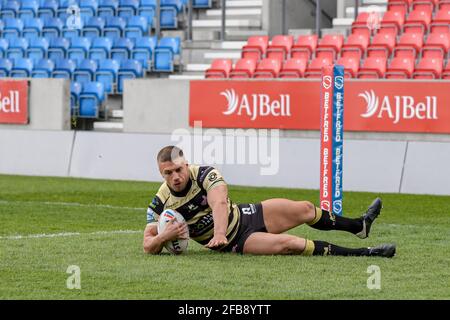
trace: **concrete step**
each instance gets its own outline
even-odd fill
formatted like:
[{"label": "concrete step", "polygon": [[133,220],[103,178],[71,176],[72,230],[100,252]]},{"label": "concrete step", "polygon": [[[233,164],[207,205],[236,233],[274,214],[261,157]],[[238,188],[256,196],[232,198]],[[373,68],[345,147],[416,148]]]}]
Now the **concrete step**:
[{"label": "concrete step", "polygon": [[388,0],[362,0],[362,4],[365,5],[380,5],[384,4],[387,5]]},{"label": "concrete step", "polygon": [[[365,6],[363,7],[359,7],[358,9],[358,13],[365,12],[376,12],[378,13],[382,16],[386,11],[387,10],[387,6]],[[354,18],[354,14],[355,8],[353,7],[347,7],[345,10],[346,19],[347,18]]]},{"label": "concrete step", "polygon": [[[205,72],[210,66],[210,64],[202,64],[190,63],[192,64],[187,64],[184,69],[184,71],[193,72]],[[185,74],[184,72],[183,74]]]},{"label": "concrete step", "polygon": [[[226,16],[238,17],[245,16],[261,16],[262,14],[262,9],[258,8],[242,9],[228,9],[227,7],[226,12]],[[217,18],[222,16],[222,10],[220,9],[211,9],[206,11],[205,16],[206,17],[213,17]]]},{"label": "concrete step", "polygon": [[217,42],[212,42],[211,44],[211,48],[214,49],[221,49],[228,50],[226,49],[237,50],[241,50],[243,46],[248,42],[244,41],[219,41]]},{"label": "concrete step", "polygon": [[226,30],[226,40],[241,41],[247,41],[247,39],[251,36],[264,36],[269,34],[266,30]]},{"label": "concrete step", "polygon": [[244,8],[258,7],[262,7],[263,3],[263,1],[261,0],[227,0],[226,3],[226,8],[241,8],[246,7]]},{"label": "concrete step", "polygon": [[353,18],[334,18],[332,22],[333,26],[336,27],[344,27],[351,26],[351,25],[354,20]]},{"label": "concrete step", "polygon": [[241,51],[218,51],[214,52],[208,52],[204,54],[204,59],[210,61],[214,59],[231,59],[236,60],[241,58]]},{"label": "concrete step", "polygon": [[[225,25],[227,28],[231,27],[244,28],[260,28],[261,26],[261,20],[257,19],[227,19],[226,21],[226,25]],[[220,28],[222,24],[222,20],[194,20],[193,23],[193,28]]]},{"label": "concrete step", "polygon": [[111,110],[111,118],[119,119],[123,119],[123,110],[115,109],[117,110]]},{"label": "concrete step", "polygon": [[99,122],[94,122],[93,125],[93,129],[96,131],[110,131],[119,132],[123,131],[123,122],[113,121],[103,121]]},{"label": "concrete step", "polygon": [[200,80],[205,78],[204,75],[171,75],[170,74],[169,79],[176,80]]}]

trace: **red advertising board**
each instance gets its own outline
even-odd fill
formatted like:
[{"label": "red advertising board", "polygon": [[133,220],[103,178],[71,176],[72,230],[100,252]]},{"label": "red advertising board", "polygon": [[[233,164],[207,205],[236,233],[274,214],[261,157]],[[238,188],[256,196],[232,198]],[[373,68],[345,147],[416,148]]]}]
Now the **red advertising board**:
[{"label": "red advertising board", "polygon": [[7,124],[24,124],[28,123],[28,80],[0,80],[0,123]]},{"label": "red advertising board", "polygon": [[[202,121],[202,127],[229,128],[268,128],[310,130],[320,130],[320,81],[248,81],[226,80],[195,80],[190,83],[190,102],[189,123],[192,127],[195,121]],[[368,81],[346,80],[344,96],[345,114],[344,128],[349,131],[394,132],[450,133],[450,81]]]}]

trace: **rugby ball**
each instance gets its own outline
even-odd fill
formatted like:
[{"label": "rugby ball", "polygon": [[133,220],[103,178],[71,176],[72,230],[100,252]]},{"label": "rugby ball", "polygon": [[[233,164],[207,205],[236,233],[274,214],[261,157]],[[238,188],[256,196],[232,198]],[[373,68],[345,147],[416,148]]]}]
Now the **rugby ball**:
[{"label": "rugby ball", "polygon": [[[174,219],[178,222],[182,223],[186,222],[184,218],[181,214],[174,210],[170,209],[165,209],[162,213],[159,218],[158,229],[158,234],[164,231],[166,224],[170,221]],[[163,245],[168,251],[174,254],[181,254],[187,250],[189,239],[177,239],[173,241],[168,241]]]}]

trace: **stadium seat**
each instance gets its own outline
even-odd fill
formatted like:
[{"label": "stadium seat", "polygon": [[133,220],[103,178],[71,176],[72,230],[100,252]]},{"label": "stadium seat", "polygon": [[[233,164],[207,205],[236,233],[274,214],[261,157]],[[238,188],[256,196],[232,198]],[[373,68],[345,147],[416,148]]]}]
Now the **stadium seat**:
[{"label": "stadium seat", "polygon": [[110,57],[120,62],[123,60],[126,60],[131,58],[131,54],[134,47],[134,44],[131,39],[127,38],[118,38],[114,40],[113,46],[111,50],[111,54]]},{"label": "stadium seat", "polygon": [[105,98],[105,94],[103,85],[99,82],[88,82],[83,85],[82,90],[79,96],[79,117],[94,118],[99,118],[99,110]]},{"label": "stadium seat", "polygon": [[22,19],[33,18],[38,16],[39,2],[36,0],[21,0],[20,2],[19,17]]},{"label": "stadium seat", "polygon": [[8,17],[9,17],[13,18],[18,17],[20,8],[20,2],[16,1],[9,0],[9,1],[4,2],[1,8],[0,13],[1,18],[4,19]]},{"label": "stadium seat", "polygon": [[95,81],[101,82],[103,84],[105,92],[108,93],[115,91],[115,84],[116,86],[118,72],[120,68],[120,65],[118,61],[111,59],[103,59],[99,61],[97,70],[95,73]]},{"label": "stadium seat", "polygon": [[383,33],[378,33],[373,37],[372,42],[369,46],[367,50],[367,57],[383,57],[387,59],[389,58],[396,44],[396,34],[391,32],[385,32]]},{"label": "stadium seat", "polygon": [[232,68],[232,60],[230,59],[214,59],[209,69],[206,70],[205,74],[205,78],[209,79],[213,78],[217,79],[225,79],[229,77],[230,72]]},{"label": "stadium seat", "polygon": [[97,0],[80,0],[79,2],[80,14],[85,17],[92,17],[97,15],[98,5],[98,4]]},{"label": "stadium seat", "polygon": [[105,18],[111,16],[116,16],[118,12],[119,0],[100,0],[99,7],[98,5],[97,16]]},{"label": "stadium seat", "polygon": [[423,44],[423,33],[405,33],[400,37],[399,41],[393,51],[394,57],[404,57],[412,59],[416,59],[422,48]]},{"label": "stadium seat", "polygon": [[23,38],[14,38],[9,40],[9,46],[7,52],[7,58],[12,59],[21,58],[26,57],[26,50],[28,49],[29,43],[27,39]]},{"label": "stadium seat", "polygon": [[71,81],[70,92],[71,112],[72,115],[78,116],[79,114],[79,98],[82,91],[82,84],[75,81]]},{"label": "stadium seat", "polygon": [[11,60],[9,59],[4,58],[0,58],[0,77],[3,78],[8,77],[12,68],[13,64]]},{"label": "stadium seat", "polygon": [[430,13],[434,11],[434,7],[436,3],[437,4],[438,1],[432,0],[413,0],[411,6],[412,10],[419,10],[426,11],[430,12]]},{"label": "stadium seat", "polygon": [[415,79],[440,79],[441,77],[443,66],[443,60],[438,58],[422,58],[417,65],[414,72],[412,76]]},{"label": "stadium seat", "polygon": [[[155,16],[156,8],[156,0],[140,0],[140,4],[138,10],[138,15],[141,16],[145,17],[149,20],[147,21],[152,22]],[[150,27],[152,24],[150,22]]]},{"label": "stadium seat", "polygon": [[399,11],[404,15],[410,11],[410,6],[412,2],[412,0],[389,0],[388,3],[387,7],[387,11]]},{"label": "stadium seat", "polygon": [[257,64],[257,66],[253,75],[254,78],[277,78],[281,69],[282,63],[280,60],[276,59],[267,58],[262,60]]},{"label": "stadium seat", "polygon": [[252,78],[254,72],[256,68],[256,60],[245,58],[240,58],[236,63],[234,67],[231,71],[229,75],[230,78]]},{"label": "stadium seat", "polygon": [[380,28],[378,32],[378,33],[382,33],[386,32],[390,33],[393,32],[397,34],[402,30],[405,20],[405,16],[399,11],[386,11],[381,22]]},{"label": "stadium seat", "polygon": [[177,29],[178,27],[178,21],[177,16],[180,11],[181,13],[182,7],[182,2],[179,0],[161,0],[160,19],[160,24],[162,29]]},{"label": "stadium seat", "polygon": [[431,18],[432,14],[431,12],[422,10],[418,10],[416,9],[409,13],[409,14],[403,26],[403,32],[405,33],[409,32],[420,33],[424,34],[428,32],[428,27],[431,22]]},{"label": "stadium seat", "polygon": [[119,2],[118,11],[118,15],[121,17],[126,18],[137,15],[139,6],[139,0],[120,0]]},{"label": "stadium seat", "polygon": [[266,58],[279,59],[277,60],[283,61],[289,56],[291,48],[292,48],[293,44],[293,40],[294,40],[292,35],[277,35],[272,38],[271,42],[267,48],[266,54]]},{"label": "stadium seat", "polygon": [[98,66],[96,61],[94,60],[89,59],[85,59],[80,61],[73,74],[73,80],[82,84],[86,82],[94,81],[94,77],[95,73],[97,70]]},{"label": "stadium seat", "polygon": [[368,21],[369,17],[369,12],[362,12],[360,13],[359,13],[355,21],[353,23],[352,21],[351,30],[351,34],[360,34],[366,37],[370,38],[372,31],[369,27]]},{"label": "stadium seat", "polygon": [[301,78],[303,77],[306,70],[308,60],[303,58],[293,58],[286,60],[286,61],[282,67],[279,74],[279,78]]},{"label": "stadium seat", "polygon": [[89,38],[92,42],[94,38],[101,37],[106,23],[104,18],[102,17],[90,17],[85,25],[81,31],[81,35],[84,37]]},{"label": "stadium seat", "polygon": [[388,79],[406,79],[411,78],[412,72],[413,74],[415,64],[414,61],[416,60],[406,57],[396,57],[391,60],[391,61],[387,70],[385,74],[385,78]]},{"label": "stadium seat", "polygon": [[27,57],[33,60],[34,63],[41,59],[43,59],[47,57],[47,52],[49,48],[49,44],[47,39],[45,38],[34,38],[29,42],[29,46],[27,50]]},{"label": "stadium seat", "polygon": [[129,39],[134,39],[142,37],[148,34],[149,34],[149,26],[151,26],[152,22],[149,22],[147,18],[146,17],[136,16],[131,16],[133,17],[129,17],[124,31],[124,37],[131,38]]},{"label": "stadium seat", "polygon": [[432,33],[428,35],[428,36],[424,46],[422,49],[422,58],[438,58],[442,59],[447,57],[449,51],[450,45],[450,33]]},{"label": "stadium seat", "polygon": [[108,59],[110,58],[110,54],[112,47],[113,43],[111,39],[106,37],[98,37],[100,38],[95,38],[92,43],[91,47],[89,51],[89,58],[97,60]]},{"label": "stadium seat", "polygon": [[448,0],[439,0],[438,5],[438,10],[449,10],[450,8],[450,1]]},{"label": "stadium seat", "polygon": [[8,39],[16,38],[21,36],[24,26],[23,21],[18,18],[14,18],[8,17],[3,19],[4,26],[3,28],[2,37]]},{"label": "stadium seat", "polygon": [[47,57],[53,60],[60,59],[64,59],[70,46],[70,41],[64,38],[55,38],[50,40],[50,43],[49,48],[47,53]]},{"label": "stadium seat", "polygon": [[268,36],[252,36],[247,39],[247,44],[243,46],[241,56],[241,58],[248,58],[253,59],[257,61],[261,60],[265,55],[268,45]]},{"label": "stadium seat", "polygon": [[22,33],[22,37],[23,37],[29,40],[40,36],[43,28],[43,21],[39,18],[29,18],[24,21],[24,25]]},{"label": "stadium seat", "polygon": [[369,44],[369,37],[363,34],[352,34],[347,37],[346,43],[342,46],[341,53],[341,57],[351,57],[360,59],[365,57],[366,51]]},{"label": "stadium seat", "polygon": [[327,34],[322,37],[319,41],[319,43],[316,49],[316,58],[327,58],[333,61],[336,59],[343,45],[344,41],[344,36],[340,34]]},{"label": "stadium seat", "polygon": [[384,78],[384,75],[386,71],[386,65],[387,59],[383,57],[368,57],[364,62],[357,75],[357,78],[367,78],[371,79],[376,78]]},{"label": "stadium seat", "polygon": [[25,78],[30,77],[33,69],[33,62],[31,59],[25,58],[19,58],[14,60],[13,67],[9,74],[10,77],[15,78]]},{"label": "stadium seat", "polygon": [[360,64],[360,58],[356,56],[357,57],[351,56],[346,56],[339,58],[336,62],[337,65],[343,65],[344,67],[344,77],[347,78],[354,78],[356,77],[359,70]]},{"label": "stadium seat", "polygon": [[63,21],[59,18],[48,18],[44,20],[44,26],[42,32],[42,36],[47,38],[49,41],[50,39],[60,37],[62,34],[62,30],[64,26],[64,25]]},{"label": "stadium seat", "polygon": [[71,44],[67,52],[67,58],[70,59],[74,60],[78,63],[82,60],[88,58],[88,54],[91,46],[91,42],[89,38],[83,37],[79,37],[71,39]]},{"label": "stadium seat", "polygon": [[34,63],[34,67],[31,76],[33,78],[51,78],[53,70],[54,70],[54,61],[50,59],[40,59]]},{"label": "stadium seat", "polygon": [[447,9],[440,9],[436,14],[432,20],[431,24],[430,25],[430,32],[432,33],[436,32],[441,33],[449,33],[450,31],[450,1],[449,4],[449,8]]},{"label": "stadium seat", "polygon": [[291,58],[300,59],[305,59],[309,60],[311,58],[317,47],[318,40],[318,36],[316,35],[303,35],[299,36],[295,44],[292,46],[291,51]]},{"label": "stadium seat", "polygon": [[4,39],[5,38],[0,38],[0,58],[5,58],[7,53],[7,50],[9,46],[9,44],[8,40]]},{"label": "stadium seat", "polygon": [[46,19],[52,17],[57,17],[57,13],[59,4],[56,0],[45,0],[40,6],[38,10],[38,14],[39,18],[44,19]]},{"label": "stadium seat", "polygon": [[122,93],[124,85],[123,81],[126,79],[132,79],[139,78],[143,76],[143,71],[141,63],[137,60],[132,59],[128,60],[122,60],[121,63],[119,71],[117,77],[117,92]]},{"label": "stadium seat", "polygon": [[68,59],[58,59],[56,60],[55,61],[55,67],[53,72],[52,73],[52,77],[55,78],[64,78],[71,79],[74,71],[75,71],[76,67],[76,63],[74,60]]},{"label": "stadium seat", "polygon": [[445,68],[442,73],[442,79],[448,79],[446,80],[450,79],[450,61],[449,59]]},{"label": "stadium seat", "polygon": [[305,73],[305,78],[320,78],[322,74],[322,68],[325,66],[330,65],[334,62],[328,58],[314,58],[307,67]]},{"label": "stadium seat", "polygon": [[180,37],[166,37],[160,39],[158,44],[155,49],[154,60],[154,71],[161,72],[173,72],[174,68],[174,57],[180,53]]},{"label": "stadium seat", "polygon": [[212,6],[212,0],[193,0],[193,8],[199,9],[206,8],[211,8]]},{"label": "stadium seat", "polygon": [[[2,19],[0,19],[0,34],[1,36],[4,27],[4,23]],[[0,3],[0,7],[1,9],[1,5]]]},{"label": "stadium seat", "polygon": [[103,35],[104,37],[108,37],[112,40],[116,38],[122,37],[126,24],[126,22],[124,18],[115,16],[111,16],[106,18],[106,22],[105,27],[103,31]]},{"label": "stadium seat", "polygon": [[157,36],[145,37],[135,39],[135,44],[131,54],[131,58],[140,61],[144,69],[149,70],[151,69],[153,59],[153,55],[157,42]]}]

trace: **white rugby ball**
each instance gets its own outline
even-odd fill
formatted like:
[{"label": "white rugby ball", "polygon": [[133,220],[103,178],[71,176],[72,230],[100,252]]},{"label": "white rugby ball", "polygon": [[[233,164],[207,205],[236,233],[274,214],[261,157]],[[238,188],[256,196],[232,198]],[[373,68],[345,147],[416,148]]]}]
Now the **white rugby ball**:
[{"label": "white rugby ball", "polygon": [[[170,221],[174,219],[178,222],[182,223],[186,222],[184,218],[181,214],[174,210],[170,209],[165,209],[162,213],[159,218],[158,229],[158,234],[164,231],[166,224]],[[186,251],[188,246],[189,240],[187,239],[177,239],[173,241],[167,241],[164,245],[166,249],[170,252],[174,254],[180,254]]]}]

